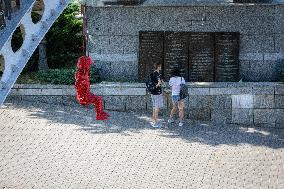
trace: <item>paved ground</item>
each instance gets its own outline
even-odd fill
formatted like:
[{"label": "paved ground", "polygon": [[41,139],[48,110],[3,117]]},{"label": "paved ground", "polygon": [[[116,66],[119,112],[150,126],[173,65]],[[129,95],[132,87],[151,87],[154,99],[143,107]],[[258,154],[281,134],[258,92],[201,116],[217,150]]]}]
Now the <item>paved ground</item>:
[{"label": "paved ground", "polygon": [[237,188],[284,188],[284,130],[273,130],[246,128],[232,126],[190,123],[182,129],[175,126],[159,129],[151,129],[148,125],[150,116],[131,113],[111,112],[112,118],[106,122],[96,122],[93,113],[90,109],[83,108],[24,102],[9,103],[7,107],[0,109],[0,189],[7,188],[43,189],[72,188],[80,189],[85,188],[139,188],[143,189],[150,188],[160,189],[175,188],[220,188],[224,189]]}]

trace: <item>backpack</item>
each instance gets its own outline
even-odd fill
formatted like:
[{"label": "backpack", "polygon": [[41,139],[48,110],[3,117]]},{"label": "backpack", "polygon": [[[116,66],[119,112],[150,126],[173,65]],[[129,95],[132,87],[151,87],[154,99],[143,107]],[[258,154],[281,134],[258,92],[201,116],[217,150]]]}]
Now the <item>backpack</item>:
[{"label": "backpack", "polygon": [[148,93],[152,94],[153,92],[156,88],[155,83],[152,81],[151,76],[149,76],[147,81],[146,82],[146,89],[148,92]]},{"label": "backpack", "polygon": [[[185,99],[188,95],[189,97],[188,90],[188,86],[185,84],[181,83],[180,86],[181,86],[180,91],[180,100]],[[181,80],[182,82],[182,78],[181,76]]]}]

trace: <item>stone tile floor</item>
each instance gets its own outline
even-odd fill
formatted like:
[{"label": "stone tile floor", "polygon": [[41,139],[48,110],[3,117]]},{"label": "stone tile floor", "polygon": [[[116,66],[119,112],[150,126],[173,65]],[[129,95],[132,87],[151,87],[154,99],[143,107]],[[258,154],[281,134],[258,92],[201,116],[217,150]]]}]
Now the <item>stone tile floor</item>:
[{"label": "stone tile floor", "polygon": [[108,121],[95,121],[93,112],[89,108],[52,105],[42,103],[13,101],[15,102],[6,103],[6,107],[0,109],[0,189],[49,189],[72,188],[76,189],[87,188],[139,188],[143,189],[150,188],[156,189],[179,188],[218,188],[222,189],[239,188],[273,188],[284,189],[284,130],[263,129],[228,125],[220,125],[209,123],[189,123],[183,128],[172,125],[159,129],[153,129],[149,127],[149,115],[134,113],[110,112],[112,118]]}]

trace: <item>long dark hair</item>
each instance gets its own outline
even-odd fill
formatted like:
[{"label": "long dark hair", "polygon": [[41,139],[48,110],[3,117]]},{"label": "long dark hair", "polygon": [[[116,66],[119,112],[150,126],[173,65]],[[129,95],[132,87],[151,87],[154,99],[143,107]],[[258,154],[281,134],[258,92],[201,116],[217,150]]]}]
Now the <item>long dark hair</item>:
[{"label": "long dark hair", "polygon": [[172,74],[171,72],[172,77],[181,77],[180,69],[176,68],[172,71]]}]

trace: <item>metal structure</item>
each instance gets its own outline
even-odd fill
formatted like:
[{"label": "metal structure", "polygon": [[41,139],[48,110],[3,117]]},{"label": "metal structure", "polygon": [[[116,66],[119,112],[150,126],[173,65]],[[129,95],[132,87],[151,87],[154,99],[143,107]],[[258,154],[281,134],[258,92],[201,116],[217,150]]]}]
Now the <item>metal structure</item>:
[{"label": "metal structure", "polygon": [[[36,24],[32,22],[31,16],[32,8],[36,0],[24,0],[26,1],[21,1],[21,5],[19,10],[11,15],[11,20],[6,20],[6,25],[0,32],[0,56],[4,57],[5,67],[0,83],[0,105],[2,105],[4,101],[18,77],[35,50],[50,28],[55,21],[67,6],[70,0],[43,0],[44,4],[44,11],[41,20]],[[24,39],[21,48],[15,52],[12,50],[11,43],[12,36],[16,29],[16,28],[20,26],[22,31],[24,31],[23,36]]]},{"label": "metal structure", "polygon": [[140,32],[139,63],[139,79],[142,81],[146,79],[148,75],[152,70],[155,63],[159,62],[163,64],[163,73],[165,80],[169,80],[172,70],[176,68],[180,69],[183,77],[188,81],[199,82],[211,82],[215,81],[228,82],[239,81],[239,33],[223,32],[218,32],[214,33],[208,32],[159,32],[147,31],[145,32]]}]

